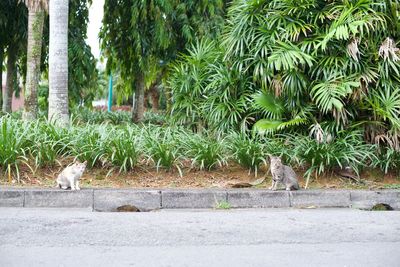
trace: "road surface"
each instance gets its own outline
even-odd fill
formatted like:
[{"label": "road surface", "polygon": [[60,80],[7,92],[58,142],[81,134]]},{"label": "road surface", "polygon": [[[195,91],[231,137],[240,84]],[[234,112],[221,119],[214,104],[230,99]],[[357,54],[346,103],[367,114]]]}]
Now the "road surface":
[{"label": "road surface", "polygon": [[248,266],[400,266],[400,211],[375,212],[346,209],[277,209],[231,210],[214,211],[210,210],[176,210],[141,213],[98,213],[85,210],[60,209],[0,208],[0,266],[97,266],[175,266],[221,266],[225,267]]}]

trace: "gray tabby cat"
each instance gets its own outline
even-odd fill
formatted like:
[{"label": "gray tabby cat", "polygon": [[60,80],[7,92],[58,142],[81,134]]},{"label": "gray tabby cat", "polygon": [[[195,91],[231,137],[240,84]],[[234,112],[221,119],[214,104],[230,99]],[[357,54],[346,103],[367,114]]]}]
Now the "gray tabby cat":
[{"label": "gray tabby cat", "polygon": [[87,164],[87,160],[83,163],[75,162],[75,163],[67,167],[58,175],[57,180],[57,186],[63,189],[71,188],[71,190],[80,190],[79,184],[79,180],[82,176]]},{"label": "gray tabby cat", "polygon": [[278,183],[283,183],[281,184],[285,185],[287,191],[292,190],[296,190],[300,189],[295,172],[294,171],[291,167],[284,165],[283,164],[280,157],[274,156],[270,156],[271,163],[270,165],[272,177],[272,186],[268,189],[276,190],[277,188]]}]

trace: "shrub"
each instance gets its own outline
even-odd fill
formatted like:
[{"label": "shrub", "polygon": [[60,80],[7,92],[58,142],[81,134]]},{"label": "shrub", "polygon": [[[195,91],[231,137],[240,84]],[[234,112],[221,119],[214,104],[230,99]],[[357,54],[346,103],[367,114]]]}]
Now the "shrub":
[{"label": "shrub", "polygon": [[110,134],[109,129],[104,125],[87,125],[84,127],[75,127],[70,131],[71,137],[71,141],[69,142],[69,146],[71,153],[74,157],[78,159],[82,162],[87,160],[87,166],[92,167],[100,163],[100,161],[105,154],[108,145],[105,140],[106,136]]},{"label": "shrub", "polygon": [[[65,145],[66,137],[65,131],[51,124],[44,123],[40,121],[30,123],[29,128],[30,128],[29,132],[30,132],[28,139],[29,139],[29,146],[27,150],[31,158],[33,158],[35,164],[35,168],[46,166],[50,166],[57,162],[58,156],[63,156],[63,152],[65,152]],[[59,133],[64,133],[63,135]]]},{"label": "shrub", "polygon": [[142,154],[142,144],[139,133],[136,128],[128,126],[119,129],[116,128],[112,131],[108,132],[105,144],[104,142],[105,159],[111,163],[115,167],[119,167],[119,172],[126,172],[133,169],[137,164]]},{"label": "shrub", "polygon": [[374,145],[366,144],[362,141],[362,136],[360,132],[339,132],[338,136],[330,142],[320,142],[307,136],[302,136],[296,135],[290,136],[290,141],[294,150],[294,152],[301,163],[305,163],[308,168],[305,174],[308,180],[310,176],[314,173],[319,175],[325,172],[330,171],[337,167],[342,168],[348,166],[354,170],[358,174],[360,169],[370,164],[376,158],[374,154],[376,148]]},{"label": "shrub", "polygon": [[142,136],[145,140],[145,148],[148,158],[152,160],[156,164],[157,172],[160,167],[166,168],[169,171],[172,167],[176,167],[181,174],[181,172],[179,160],[181,159],[181,149],[179,143],[180,142],[176,132],[174,132],[171,128],[161,129],[157,128],[152,131],[153,126],[148,126],[143,132]]},{"label": "shrub", "polygon": [[255,171],[256,175],[257,175],[258,168],[261,163],[266,163],[266,155],[264,150],[264,146],[260,139],[255,137],[254,138],[250,137],[245,134],[241,133],[233,133],[228,137],[229,142],[228,146],[234,160],[242,166],[249,169],[251,171]]},{"label": "shrub", "polygon": [[7,116],[0,117],[0,167],[7,169],[11,172],[11,168],[16,171],[18,180],[19,180],[19,168],[21,163],[24,162],[26,163],[26,152],[29,144],[26,138],[30,133],[28,127],[19,121],[14,120]]},{"label": "shrub", "polygon": [[72,109],[72,117],[75,124],[82,124],[86,123],[95,124],[101,124],[108,123],[116,125],[131,122],[131,114],[126,111],[115,111],[109,112],[100,110],[100,111],[91,110],[87,108],[83,107]]},{"label": "shrub", "polygon": [[385,148],[379,155],[377,159],[374,164],[375,168],[377,165],[386,175],[390,169],[391,170],[399,172],[400,170],[400,151],[396,151],[395,149],[391,148]]},{"label": "shrub", "polygon": [[183,146],[185,155],[187,155],[191,158],[192,166],[197,165],[201,170],[204,169],[210,170],[217,166],[222,166],[227,163],[225,154],[224,139],[218,137],[214,138],[209,136],[197,134],[191,134],[185,133],[181,135],[181,139]]},{"label": "shrub", "polygon": [[167,120],[167,119],[166,115],[161,112],[157,112],[147,111],[144,113],[144,117],[142,123],[145,124],[163,125],[166,124]]}]

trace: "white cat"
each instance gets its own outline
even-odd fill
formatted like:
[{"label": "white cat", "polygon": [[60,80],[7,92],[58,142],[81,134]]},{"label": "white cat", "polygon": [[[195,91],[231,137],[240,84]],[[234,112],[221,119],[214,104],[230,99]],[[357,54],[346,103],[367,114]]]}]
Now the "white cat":
[{"label": "white cat", "polygon": [[79,184],[79,180],[82,176],[87,164],[87,161],[86,161],[82,163],[77,162],[67,167],[58,175],[57,180],[57,186],[63,189],[71,188],[71,190],[80,190]]}]

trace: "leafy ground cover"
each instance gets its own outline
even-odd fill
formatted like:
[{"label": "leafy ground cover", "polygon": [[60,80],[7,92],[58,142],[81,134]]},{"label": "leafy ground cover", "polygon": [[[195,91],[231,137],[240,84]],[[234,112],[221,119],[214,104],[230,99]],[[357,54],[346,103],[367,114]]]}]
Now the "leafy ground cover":
[{"label": "leafy ground cover", "polygon": [[[75,160],[88,161],[88,168],[84,175],[83,184],[87,186],[118,187],[231,187],[238,183],[249,182],[266,175],[265,183],[257,186],[266,187],[270,180],[268,169],[268,155],[280,155],[286,163],[296,168],[302,186],[325,188],[370,188],[381,187],[396,188],[400,182],[398,168],[400,161],[400,153],[394,150],[378,148],[377,146],[363,142],[361,134],[355,131],[339,134],[328,142],[321,142],[311,136],[287,134],[268,137],[248,133],[224,132],[207,132],[196,133],[181,127],[160,126],[151,123],[138,125],[118,120],[116,124],[111,120],[104,119],[102,125],[80,118],[69,128],[58,128],[43,121],[25,122],[16,118],[5,116],[0,118],[0,184],[54,186],[55,177],[62,169]],[[351,170],[350,178],[339,173],[346,167]],[[115,116],[102,113],[93,116]]]}]

